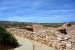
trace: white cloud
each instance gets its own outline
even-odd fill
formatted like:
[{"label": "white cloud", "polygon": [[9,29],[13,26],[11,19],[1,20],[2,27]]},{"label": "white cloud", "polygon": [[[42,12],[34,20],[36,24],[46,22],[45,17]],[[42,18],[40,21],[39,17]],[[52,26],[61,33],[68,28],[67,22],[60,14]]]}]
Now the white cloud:
[{"label": "white cloud", "polygon": [[[31,17],[19,16],[11,16],[13,17],[1,18],[4,20],[9,21],[13,21],[26,22],[63,22],[71,20],[74,18],[75,18],[75,17],[68,17],[60,16],[52,17],[54,16],[50,17],[44,17],[40,16],[42,17],[35,16]],[[66,19],[67,19],[67,20],[66,21]]]},{"label": "white cloud", "polygon": [[7,7],[4,7],[0,8],[0,10],[5,10],[9,8]]},{"label": "white cloud", "polygon": [[11,16],[13,17],[9,17],[5,20],[12,21],[27,21],[35,17],[29,17],[17,16]]},{"label": "white cloud", "polygon": [[57,12],[55,13],[62,12],[66,12],[75,11],[75,10],[66,10],[62,9],[60,10],[47,10],[49,11],[45,10],[38,10],[41,12],[53,13],[54,13]]}]

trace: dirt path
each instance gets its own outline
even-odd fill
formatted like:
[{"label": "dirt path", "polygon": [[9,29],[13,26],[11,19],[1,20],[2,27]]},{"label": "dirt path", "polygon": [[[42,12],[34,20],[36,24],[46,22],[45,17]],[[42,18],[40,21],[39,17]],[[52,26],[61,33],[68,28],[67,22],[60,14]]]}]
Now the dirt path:
[{"label": "dirt path", "polygon": [[17,50],[56,50],[51,47],[47,46],[44,44],[31,40],[29,40],[29,39],[17,36],[16,35],[16,39],[18,39],[18,41],[22,46],[18,48],[14,49]]},{"label": "dirt path", "polygon": [[23,45],[19,47],[14,50],[33,50],[33,45],[31,41],[25,38],[16,36],[17,41],[18,39],[19,44]]}]

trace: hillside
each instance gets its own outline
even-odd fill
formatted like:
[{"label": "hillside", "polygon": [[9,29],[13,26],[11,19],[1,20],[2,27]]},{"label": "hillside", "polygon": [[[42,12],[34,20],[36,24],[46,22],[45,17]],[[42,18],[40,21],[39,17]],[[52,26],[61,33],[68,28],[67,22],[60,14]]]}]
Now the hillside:
[{"label": "hillside", "polygon": [[17,27],[15,26],[20,27],[30,26],[34,24],[40,24],[46,27],[58,27],[63,25],[65,23],[39,23],[27,22],[22,22],[10,21],[0,21],[0,26],[2,26],[9,27],[7,26],[12,27]]}]

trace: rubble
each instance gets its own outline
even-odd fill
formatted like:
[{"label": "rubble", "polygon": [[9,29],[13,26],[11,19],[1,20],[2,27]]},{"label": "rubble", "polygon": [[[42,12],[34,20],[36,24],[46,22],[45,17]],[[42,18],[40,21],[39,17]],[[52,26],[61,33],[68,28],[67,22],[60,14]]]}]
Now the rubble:
[{"label": "rubble", "polygon": [[[35,31],[32,32],[24,29],[9,28],[9,29],[6,29],[13,34],[17,35],[17,36],[25,37],[25,38],[28,38],[32,40],[37,41],[42,43],[48,45],[48,46],[52,47],[58,50],[74,50],[75,48],[74,47],[75,47],[75,37],[72,36],[68,34],[64,34],[61,32],[57,30],[50,30],[48,29],[48,30],[47,29],[43,29],[41,25],[41,28],[39,27],[37,28]],[[37,29],[39,29],[40,28],[40,30],[38,32]],[[63,29],[58,29],[62,31]],[[42,28],[42,29],[41,29]]]}]

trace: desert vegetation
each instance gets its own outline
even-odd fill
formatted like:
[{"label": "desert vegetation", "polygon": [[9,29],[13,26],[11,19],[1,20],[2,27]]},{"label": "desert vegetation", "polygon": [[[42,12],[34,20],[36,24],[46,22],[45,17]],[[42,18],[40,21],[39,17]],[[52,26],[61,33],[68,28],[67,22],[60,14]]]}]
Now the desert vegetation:
[{"label": "desert vegetation", "polygon": [[19,44],[13,35],[8,32],[7,32],[5,28],[0,26],[0,50],[5,50],[3,49],[7,50],[13,48],[19,47]]}]

